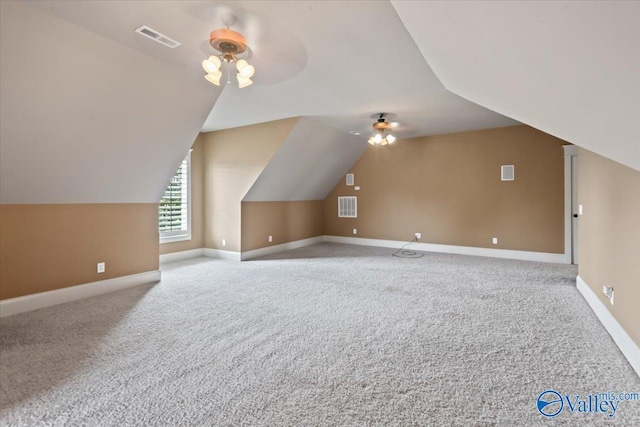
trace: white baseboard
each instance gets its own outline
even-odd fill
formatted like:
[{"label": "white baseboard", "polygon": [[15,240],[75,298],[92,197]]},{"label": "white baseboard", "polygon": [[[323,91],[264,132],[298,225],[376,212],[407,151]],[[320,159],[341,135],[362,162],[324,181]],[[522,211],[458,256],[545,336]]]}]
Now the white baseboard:
[{"label": "white baseboard", "polygon": [[159,258],[160,264],[193,258],[201,257],[204,256],[204,251],[203,247],[198,249],[195,249],[177,252],[164,254],[160,255]]},{"label": "white baseboard", "polygon": [[317,236],[315,237],[299,240],[277,245],[271,246],[243,252],[241,254],[241,261],[252,259],[285,251],[299,248],[323,242],[325,241],[324,236]]},{"label": "white baseboard", "polygon": [[136,286],[160,281],[161,277],[161,270],[156,270],[147,272],[115,278],[38,293],[4,300],[0,300],[0,317],[4,317],[20,313],[69,302],[85,298],[99,295]]},{"label": "white baseboard", "polygon": [[640,348],[627,333],[613,316],[606,306],[580,276],[576,277],[576,285],[578,290],[585,299],[614,341],[620,350],[627,359],[639,377],[640,375]]},{"label": "white baseboard", "polygon": [[226,260],[239,261],[241,260],[241,256],[240,252],[229,251],[209,248],[203,248],[203,255],[207,257],[224,259]]},{"label": "white baseboard", "polygon": [[[429,252],[436,252],[456,254],[500,258],[557,263],[565,263],[565,254],[560,254],[500,249],[459,246],[414,242],[407,247],[413,250]],[[399,241],[337,236],[333,236],[325,235],[324,241],[329,242],[382,247],[397,249],[408,243]]]}]

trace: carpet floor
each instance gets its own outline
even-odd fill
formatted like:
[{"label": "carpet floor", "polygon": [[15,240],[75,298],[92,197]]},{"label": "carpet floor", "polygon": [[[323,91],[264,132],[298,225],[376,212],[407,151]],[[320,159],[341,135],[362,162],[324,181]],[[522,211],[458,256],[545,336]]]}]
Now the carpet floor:
[{"label": "carpet floor", "polygon": [[569,395],[640,391],[640,381],[575,287],[576,266],[431,253],[415,259],[392,258],[388,249],[324,243],[242,263],[202,258],[166,264],[161,282],[5,318],[0,320],[0,425],[50,425],[291,426],[436,425],[485,426],[572,425],[640,425],[640,401],[620,402],[615,415],[571,412],[566,408],[554,419],[542,417],[535,406],[539,394],[550,388]]}]

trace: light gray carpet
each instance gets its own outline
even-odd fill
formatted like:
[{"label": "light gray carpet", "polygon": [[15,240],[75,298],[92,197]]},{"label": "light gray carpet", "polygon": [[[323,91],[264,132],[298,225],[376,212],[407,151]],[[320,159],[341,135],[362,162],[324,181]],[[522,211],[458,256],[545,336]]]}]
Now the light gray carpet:
[{"label": "light gray carpet", "polygon": [[202,258],[175,263],[163,268],[163,282],[2,319],[0,332],[1,356],[1,421],[3,425],[168,425],[177,426],[222,425],[316,426],[409,425],[640,425],[640,401],[621,403],[613,420],[601,414],[562,413],[553,420],[544,419],[536,410],[536,398],[549,387],[568,394],[640,391],[640,381],[575,288],[576,268],[570,266],[429,253],[415,260],[390,257],[392,250],[325,243],[254,261],[240,263]]}]

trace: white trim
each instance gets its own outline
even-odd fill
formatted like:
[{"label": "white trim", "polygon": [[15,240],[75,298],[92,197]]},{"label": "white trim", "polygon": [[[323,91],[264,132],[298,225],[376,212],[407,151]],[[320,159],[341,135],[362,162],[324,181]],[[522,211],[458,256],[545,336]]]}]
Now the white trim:
[{"label": "white trim", "polygon": [[241,256],[240,252],[229,251],[217,249],[205,248],[204,247],[203,252],[204,256],[212,258],[216,258],[234,261],[241,261]]},{"label": "white trim", "polygon": [[577,156],[578,154],[578,146],[574,145],[563,145],[564,155],[567,156]]},{"label": "white trim", "polygon": [[160,270],[152,271],[109,279],[29,295],[3,300],[0,301],[0,317],[4,317],[73,301],[81,299],[104,294],[148,283],[158,282],[161,278],[161,274]]},{"label": "white trim", "polygon": [[163,254],[162,253],[159,257],[160,264],[193,258],[201,257],[204,256],[204,251],[204,248],[195,249]]},{"label": "white trim", "polygon": [[564,155],[564,242],[565,258],[564,262],[567,264],[572,264],[572,183],[572,177],[571,156]]},{"label": "white trim", "polygon": [[577,156],[578,154],[578,147],[574,145],[563,145],[564,155],[564,239],[564,246],[565,250],[564,259],[564,263],[568,264],[572,264],[573,254],[572,229],[573,223],[572,200],[572,157]]},{"label": "white trim", "polygon": [[173,242],[188,241],[192,239],[192,237],[191,233],[187,234],[183,234],[179,235],[169,236],[160,237],[159,242],[160,244],[173,243]]},{"label": "white trim", "polygon": [[273,246],[266,247],[244,252],[241,253],[241,260],[247,260],[268,255],[299,248],[323,242],[325,241],[324,236],[317,236],[315,237],[299,240]]},{"label": "white trim", "polygon": [[576,287],[612,338],[622,353],[627,359],[638,376],[640,376],[640,349],[638,346],[617,321],[606,306],[596,294],[579,275],[576,279]]},{"label": "white trim", "polygon": [[[413,243],[409,246],[414,250],[430,252],[436,252],[489,257],[513,259],[543,262],[560,263],[564,263],[565,258],[564,254],[559,254],[538,252],[511,250],[487,248],[458,246],[423,243]],[[325,236],[324,241],[329,242],[393,248],[399,248],[407,242],[363,238],[334,236]]]}]

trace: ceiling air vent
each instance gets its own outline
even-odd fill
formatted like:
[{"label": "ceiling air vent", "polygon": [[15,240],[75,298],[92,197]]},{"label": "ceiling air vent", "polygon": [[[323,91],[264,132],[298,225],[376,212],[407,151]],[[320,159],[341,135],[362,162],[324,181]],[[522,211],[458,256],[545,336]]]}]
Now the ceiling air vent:
[{"label": "ceiling air vent", "polygon": [[138,33],[168,47],[173,48],[177,47],[182,44],[144,25],[134,31]]}]

